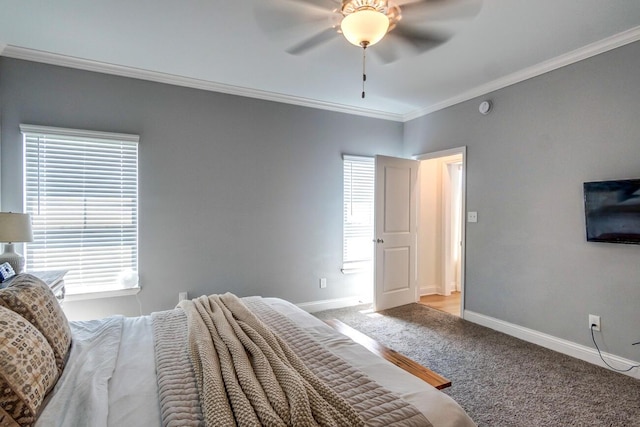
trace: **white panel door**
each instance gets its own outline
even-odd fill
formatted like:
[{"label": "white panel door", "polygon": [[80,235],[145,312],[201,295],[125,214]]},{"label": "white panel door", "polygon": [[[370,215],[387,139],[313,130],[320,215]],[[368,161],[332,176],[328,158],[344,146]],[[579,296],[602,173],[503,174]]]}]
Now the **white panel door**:
[{"label": "white panel door", "polygon": [[419,161],[382,156],[376,156],[375,175],[375,276],[374,309],[377,311],[410,303],[416,302],[418,297],[416,270],[417,242],[417,181]]}]

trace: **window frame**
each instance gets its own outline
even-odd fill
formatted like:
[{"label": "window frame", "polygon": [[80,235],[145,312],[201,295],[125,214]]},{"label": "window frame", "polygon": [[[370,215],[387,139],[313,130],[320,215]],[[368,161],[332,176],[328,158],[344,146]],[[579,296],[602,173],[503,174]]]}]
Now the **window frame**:
[{"label": "window frame", "polygon": [[[88,152],[92,144],[99,144],[98,153],[115,153],[104,168],[116,168],[120,165],[119,180],[115,186],[120,188],[119,192],[100,185],[100,180],[106,176],[113,178],[115,172],[104,172],[103,177],[98,174],[95,201],[111,192],[116,196],[110,198],[112,202],[108,207],[121,206],[121,211],[109,214],[106,219],[98,220],[101,228],[106,229],[107,242],[114,243],[120,240],[119,252],[127,252],[127,255],[116,255],[113,259],[126,270],[131,265],[129,279],[120,280],[120,273],[106,273],[104,277],[108,279],[110,283],[97,284],[102,276],[98,275],[94,284],[82,285],[74,285],[73,270],[65,276],[67,296],[65,300],[74,300],[137,294],[140,289],[138,280],[139,262],[139,139],[138,135],[20,124],[20,130],[23,136],[23,193],[25,212],[32,214],[34,241],[40,236],[48,236],[47,226],[37,223],[43,219],[38,217],[43,189],[48,181],[41,182],[41,154],[31,155],[28,151],[35,143],[40,150],[40,140],[53,139],[58,146],[85,142],[77,151],[69,147],[70,156]],[[36,246],[43,251],[47,251],[45,242],[39,247],[33,243],[26,246],[27,266],[35,271],[41,270],[64,269],[59,262],[52,262],[51,266],[30,259]],[[95,205],[83,205],[71,212],[81,215],[84,222],[81,226],[72,226],[70,236],[76,239],[83,234]],[[61,183],[66,180],[74,184],[87,185],[89,178],[75,179],[74,172],[92,170],[88,168],[75,168],[76,162],[68,177],[59,178]],[[36,178],[28,169],[35,161],[37,165]],[[80,193],[75,189],[70,191],[69,199],[77,198]],[[127,201],[128,217],[122,213],[123,200]],[[107,257],[103,248],[99,259],[104,261]],[[27,187],[36,179],[35,190]],[[105,217],[103,208],[99,208],[99,217]],[[60,164],[50,168],[62,172]],[[37,202],[29,201],[29,196],[37,198]],[[100,159],[101,164],[108,156],[104,154]],[[114,233],[108,230],[120,230]],[[76,279],[76,283],[84,280]],[[70,248],[75,248],[71,242]]]},{"label": "window frame", "polygon": [[[370,271],[373,267],[374,248],[373,244],[374,230],[374,215],[375,205],[374,201],[375,187],[375,157],[350,155],[343,154],[343,161],[343,259],[341,271],[346,274]],[[361,219],[368,217],[368,224],[349,222],[350,212],[353,219],[355,202],[359,200]],[[357,178],[362,188],[354,189],[354,172],[357,172]],[[354,198],[354,190],[360,191],[358,196]],[[353,166],[357,166],[357,171],[353,171]],[[360,256],[354,257],[352,253],[356,253]],[[360,249],[352,249],[357,245]],[[367,251],[369,255],[362,255]],[[350,244],[350,238],[354,241]]]}]

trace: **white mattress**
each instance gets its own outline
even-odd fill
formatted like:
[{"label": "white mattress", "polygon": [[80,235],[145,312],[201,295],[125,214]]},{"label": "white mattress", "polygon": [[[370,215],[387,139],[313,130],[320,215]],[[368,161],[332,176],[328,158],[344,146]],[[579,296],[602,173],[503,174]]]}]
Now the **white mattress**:
[{"label": "white mattress", "polygon": [[[155,370],[155,362],[150,315],[134,318],[115,317],[87,322],[71,322],[74,341],[67,366],[50,400],[36,426],[110,426],[115,427],[132,425],[153,427],[161,425]],[[434,427],[457,427],[476,426],[473,422],[453,399],[421,380],[373,354],[289,302],[274,298],[265,298],[265,302],[279,312],[290,318],[333,352],[364,372],[379,383],[412,404],[425,414]],[[97,338],[90,333],[102,331],[108,323],[112,336],[108,339]],[[94,390],[80,399],[70,397],[79,390]],[[119,343],[114,346],[113,335],[119,333]],[[96,352],[106,356],[102,358],[88,357]]]}]

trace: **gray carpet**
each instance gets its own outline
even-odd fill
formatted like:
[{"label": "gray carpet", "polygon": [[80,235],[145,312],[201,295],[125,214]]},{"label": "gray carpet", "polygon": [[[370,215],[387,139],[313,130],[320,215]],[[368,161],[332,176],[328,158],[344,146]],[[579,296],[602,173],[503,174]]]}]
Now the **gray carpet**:
[{"label": "gray carpet", "polygon": [[479,426],[640,426],[640,381],[546,349],[418,304],[411,304],[372,315],[359,312],[370,306],[360,306],[314,313],[321,319],[336,318],[450,379],[453,385],[445,391],[463,407]]}]

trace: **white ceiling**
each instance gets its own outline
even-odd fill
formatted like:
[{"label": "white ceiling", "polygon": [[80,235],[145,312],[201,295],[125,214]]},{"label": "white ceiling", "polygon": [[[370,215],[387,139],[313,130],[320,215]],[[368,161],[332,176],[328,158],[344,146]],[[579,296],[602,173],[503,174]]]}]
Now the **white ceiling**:
[{"label": "white ceiling", "polygon": [[[407,120],[633,41],[640,40],[640,0],[485,0],[479,14],[472,20],[456,25],[456,35],[445,44],[421,54],[406,56],[391,64],[383,64],[369,53],[367,63],[367,98],[361,99],[361,50],[351,45],[339,35],[329,42],[301,56],[287,54],[286,49],[312,35],[326,23],[305,24],[277,33],[264,31],[258,20],[266,7],[286,3],[305,16],[314,16],[320,11],[299,0],[181,0],[39,0],[0,0],[0,54],[5,55],[212,90],[397,120]],[[325,0],[329,9],[334,0]]]}]

